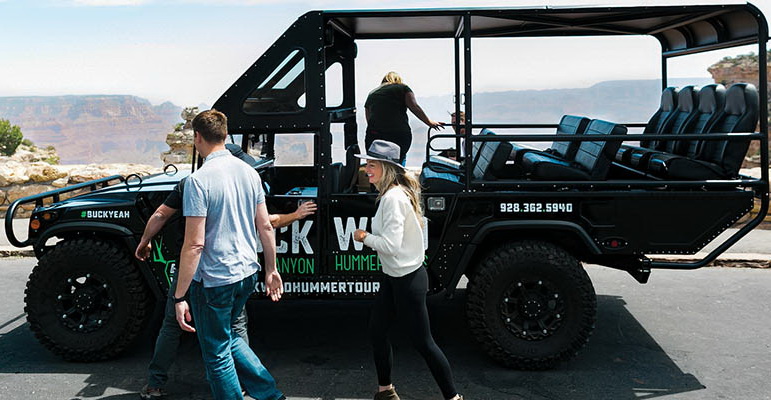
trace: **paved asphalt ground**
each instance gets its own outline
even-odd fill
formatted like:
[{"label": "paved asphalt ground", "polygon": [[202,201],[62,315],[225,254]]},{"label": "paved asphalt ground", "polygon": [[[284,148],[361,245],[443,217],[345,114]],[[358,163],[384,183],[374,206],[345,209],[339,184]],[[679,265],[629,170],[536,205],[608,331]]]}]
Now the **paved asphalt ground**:
[{"label": "paved asphalt ground", "polygon": [[[647,285],[640,285],[624,273],[591,265],[588,269],[598,294],[598,321],[591,342],[577,357],[554,370],[542,372],[511,371],[498,366],[478,350],[464,320],[463,290],[454,299],[432,298],[429,305],[436,339],[453,365],[459,390],[470,399],[771,399],[771,357],[770,270],[725,268],[708,268],[690,272],[655,271]],[[290,399],[369,399],[374,391],[375,375],[365,331],[368,303],[294,302],[275,303],[259,302],[249,304],[251,342]],[[30,333],[23,310],[23,292],[26,279],[36,260],[32,258],[0,258],[0,293],[4,294],[0,307],[0,399],[133,399],[144,382],[146,365],[151,355],[153,333],[150,329],[127,353],[113,361],[86,364],[63,362],[43,348]],[[422,360],[414,353],[405,334],[395,335],[395,381],[404,400],[441,398]],[[210,398],[195,340],[191,336],[183,341],[181,355],[173,370],[170,385],[171,399],[203,399]]]}]

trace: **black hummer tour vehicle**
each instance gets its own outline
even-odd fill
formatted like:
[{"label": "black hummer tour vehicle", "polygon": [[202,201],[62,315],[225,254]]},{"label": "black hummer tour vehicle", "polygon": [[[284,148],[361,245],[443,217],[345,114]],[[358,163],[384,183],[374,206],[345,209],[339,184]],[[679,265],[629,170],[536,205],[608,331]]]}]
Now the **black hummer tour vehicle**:
[{"label": "black hummer tour vehicle", "polygon": [[[760,223],[768,208],[768,168],[763,168],[760,180],[738,174],[750,141],[759,143],[762,166],[768,165],[766,57],[767,23],[761,12],[752,4],[734,3],[728,5],[632,7],[556,8],[551,7],[357,11],[311,11],[298,18],[221,96],[214,106],[229,117],[229,131],[247,152],[262,142],[262,154],[256,166],[265,181],[271,212],[292,212],[299,202],[313,200],[319,204],[317,215],[277,231],[278,264],[289,297],[312,298],[370,297],[379,290],[380,264],[374,252],[351,239],[355,228],[367,229],[376,207],[376,193],[357,191],[358,153],[354,74],[358,40],[433,38],[454,42],[455,112],[465,111],[466,120],[443,133],[429,133],[421,175],[427,222],[426,263],[432,293],[452,294],[463,275],[467,276],[467,318],[474,337],[492,358],[510,367],[543,370],[572,357],[588,340],[595,324],[596,302],[593,286],[581,263],[592,263],[626,271],[642,284],[654,269],[695,269],[705,266]],[[143,263],[132,256],[148,217],[187,172],[167,167],[165,173],[141,178],[114,176],[20,199],[8,209],[5,222],[8,239],[16,246],[32,245],[39,261],[28,279],[25,308],[32,331],[47,348],[69,360],[99,360],[117,355],[140,333],[156,304],[164,300],[179,251],[177,224],[169,223],[153,241],[152,258]],[[488,38],[604,36],[650,35],[661,44],[662,103],[647,123],[609,122],[591,116],[566,115],[552,124],[515,123],[487,124],[473,118],[472,45]],[[668,87],[667,66],[670,58],[757,43],[760,88],[747,84]],[[664,254],[694,254],[750,211],[756,198],[761,202],[759,213],[699,262],[668,262],[649,257]],[[313,162],[305,165],[278,165],[294,147],[277,145],[298,138],[313,153]],[[27,240],[18,239],[11,222],[16,208],[34,202]],[[344,162],[332,162],[333,128],[341,130],[346,153]],[[338,63],[341,89],[328,87],[327,70]],[[343,92],[341,104],[330,107],[326,98],[332,89]],[[454,157],[438,156],[440,143],[452,142],[453,149]],[[553,140],[550,148],[542,152],[526,145]],[[66,200],[63,196],[75,190],[87,192]],[[638,128],[642,134],[627,134],[627,128]]]}]

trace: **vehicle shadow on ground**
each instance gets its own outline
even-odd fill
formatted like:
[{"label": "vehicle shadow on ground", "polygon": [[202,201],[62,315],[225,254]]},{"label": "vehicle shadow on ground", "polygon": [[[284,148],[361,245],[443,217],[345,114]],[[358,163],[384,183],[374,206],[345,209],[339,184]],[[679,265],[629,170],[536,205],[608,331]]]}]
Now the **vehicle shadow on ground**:
[{"label": "vehicle shadow on ground", "polygon": [[[622,297],[599,295],[597,327],[589,345],[574,359],[553,370],[540,372],[508,370],[496,364],[483,354],[472,338],[465,321],[464,294],[462,290],[450,301],[436,296],[429,301],[435,338],[453,366],[459,392],[471,399],[552,399],[575,398],[610,399],[645,399],[705,389],[694,375],[682,371],[628,311]],[[366,331],[369,302],[284,302],[277,304],[260,301],[249,304],[251,345],[271,371],[289,398],[331,399],[366,399],[372,396],[375,378]],[[63,362],[38,344],[25,324],[0,337],[0,373],[39,374],[83,374],[87,376],[81,383],[71,382],[73,393],[66,398],[136,398],[134,394],[107,395],[110,388],[134,391],[143,385],[152,346],[152,334],[148,333],[125,355],[116,360],[88,364]],[[441,397],[424,363],[412,348],[409,337],[397,330],[393,335],[395,365],[393,378],[403,399],[436,399]],[[176,398],[194,399],[208,398],[209,393],[195,339],[187,338],[183,343],[180,357],[171,372],[170,390]]]}]

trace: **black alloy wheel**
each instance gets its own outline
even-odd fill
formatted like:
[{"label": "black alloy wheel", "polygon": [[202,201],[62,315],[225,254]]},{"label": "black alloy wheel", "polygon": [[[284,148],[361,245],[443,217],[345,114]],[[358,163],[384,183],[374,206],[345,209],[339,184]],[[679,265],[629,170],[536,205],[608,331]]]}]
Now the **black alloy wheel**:
[{"label": "black alloy wheel", "polygon": [[119,354],[129,346],[145,326],[151,311],[152,299],[147,287],[129,252],[112,242],[93,239],[63,240],[42,256],[30,275],[25,292],[25,310],[30,327],[40,343],[57,355],[71,361],[93,361],[109,359]]},{"label": "black alloy wheel", "polygon": [[467,291],[467,316],[472,334],[490,357],[507,367],[528,370],[541,370],[554,367],[558,362],[570,359],[586,344],[594,328],[596,316],[596,297],[591,281],[578,260],[560,247],[547,242],[524,241],[505,244],[495,249],[485,257],[471,276]]}]

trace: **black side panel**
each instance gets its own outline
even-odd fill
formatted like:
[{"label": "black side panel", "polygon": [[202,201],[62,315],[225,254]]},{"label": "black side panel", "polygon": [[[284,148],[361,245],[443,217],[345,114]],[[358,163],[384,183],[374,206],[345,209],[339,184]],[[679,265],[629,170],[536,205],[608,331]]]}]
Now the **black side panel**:
[{"label": "black side panel", "polygon": [[[317,66],[324,58],[324,37],[323,20],[320,12],[309,12],[299,18],[275,42],[217,101],[213,107],[225,113],[228,117],[229,134],[241,134],[258,131],[268,131],[277,132],[303,129],[307,131],[317,130],[325,119],[323,75],[319,76]],[[243,105],[249,95],[275,71],[293,50],[299,50],[304,60],[305,105],[301,111],[254,114],[249,115],[243,111]]]},{"label": "black side panel", "polygon": [[[753,205],[753,197],[751,191],[736,191],[732,192],[685,192],[637,193],[632,196],[600,199],[582,202],[581,216],[594,227],[591,231],[596,242],[606,253],[662,254],[673,253],[692,254],[698,251],[749,211]],[[611,247],[615,239],[618,251]]]}]

